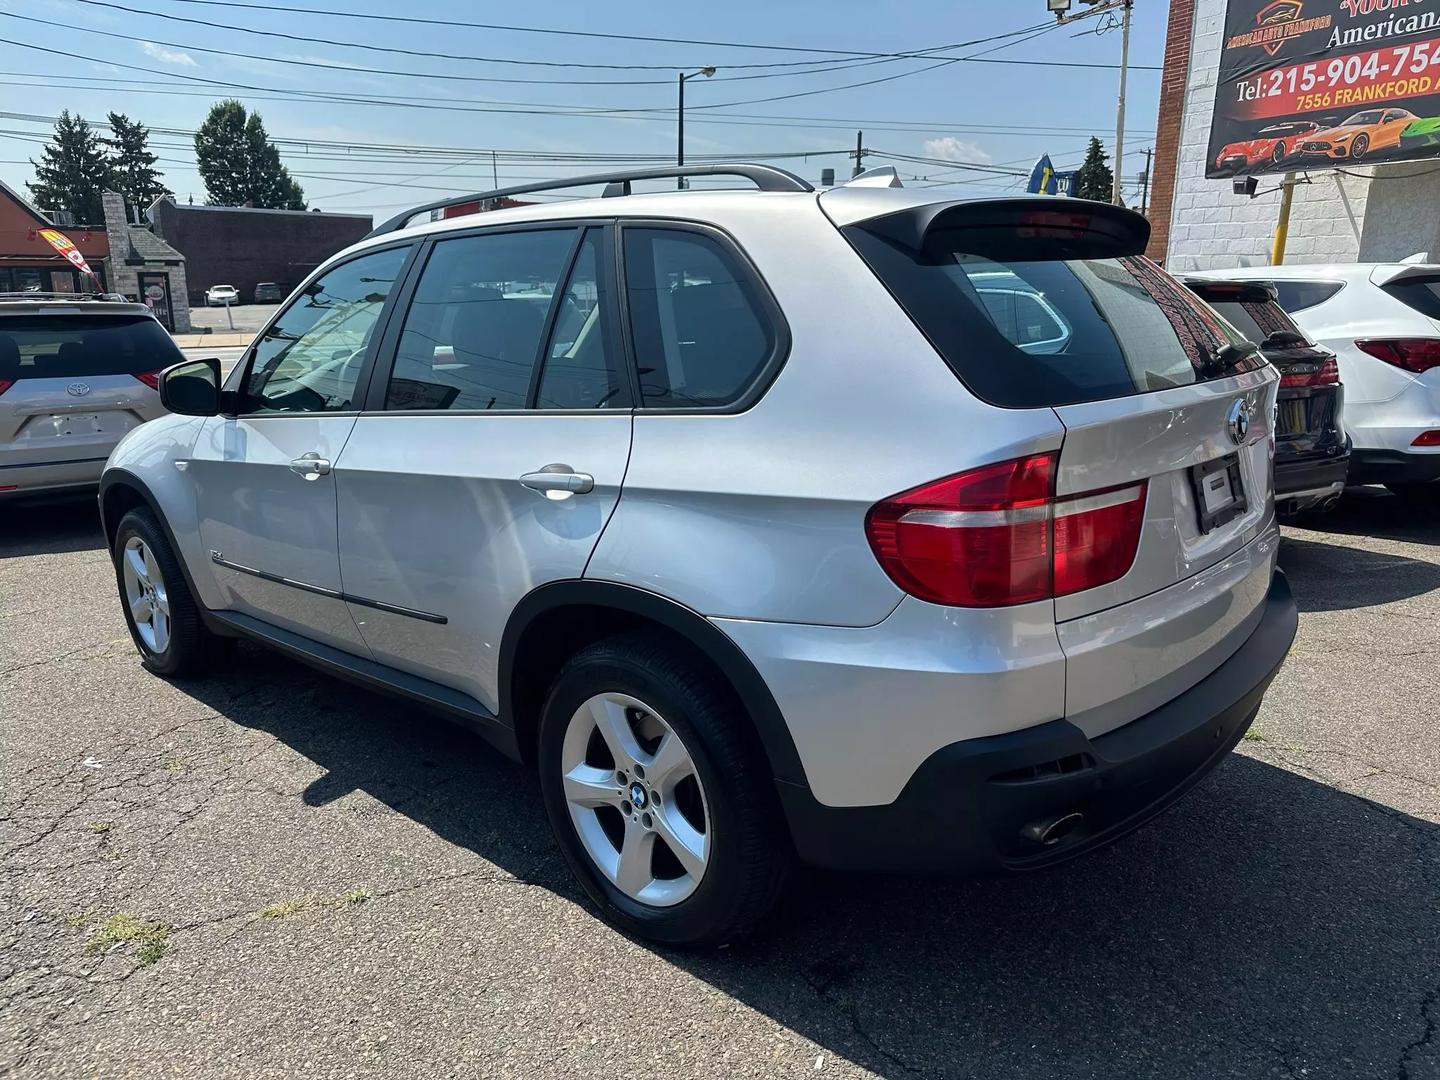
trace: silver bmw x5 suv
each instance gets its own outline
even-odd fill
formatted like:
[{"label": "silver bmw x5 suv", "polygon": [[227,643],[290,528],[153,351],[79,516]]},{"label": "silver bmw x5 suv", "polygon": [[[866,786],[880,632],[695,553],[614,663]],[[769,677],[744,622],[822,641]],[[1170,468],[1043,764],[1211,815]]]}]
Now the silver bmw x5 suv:
[{"label": "silver bmw x5 suv", "polygon": [[[251,638],[323,669],[447,713],[536,771],[562,854],[602,913],[628,931],[676,945],[726,941],[764,921],[796,861],[837,868],[971,873],[1039,869],[1109,842],[1162,810],[1216,764],[1243,735],[1294,637],[1297,613],[1277,561],[1271,475],[1276,374],[1236,331],[1143,256],[1145,219],[1109,205],[1050,198],[957,201],[865,183],[817,193],[796,176],[764,166],[699,167],[609,176],[605,196],[408,225],[420,206],[328,261],[292,296],[222,385],[214,360],[176,365],[160,381],[170,415],[128,434],[106,466],[100,501],[124,610],[145,667],[175,676],[213,659],[223,638]],[[760,189],[631,194],[631,180],[725,172]]]}]

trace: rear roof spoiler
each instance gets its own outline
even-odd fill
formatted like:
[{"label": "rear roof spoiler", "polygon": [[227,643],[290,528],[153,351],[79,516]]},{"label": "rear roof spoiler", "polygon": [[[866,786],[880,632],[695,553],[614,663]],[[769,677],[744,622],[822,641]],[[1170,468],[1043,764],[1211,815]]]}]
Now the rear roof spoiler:
[{"label": "rear roof spoiler", "polygon": [[1150,222],[1142,215],[1121,207],[1090,200],[1040,196],[929,203],[910,207],[857,222],[857,226],[916,252],[941,242],[948,249],[983,253],[986,249],[1002,245],[1020,259],[1031,248],[1035,259],[1080,258],[1110,258],[1143,254],[1150,238]]},{"label": "rear roof spoiler", "polygon": [[1247,303],[1266,303],[1278,300],[1278,293],[1274,284],[1265,280],[1214,279],[1183,274],[1178,276],[1180,281],[1208,303],[1225,301]]}]

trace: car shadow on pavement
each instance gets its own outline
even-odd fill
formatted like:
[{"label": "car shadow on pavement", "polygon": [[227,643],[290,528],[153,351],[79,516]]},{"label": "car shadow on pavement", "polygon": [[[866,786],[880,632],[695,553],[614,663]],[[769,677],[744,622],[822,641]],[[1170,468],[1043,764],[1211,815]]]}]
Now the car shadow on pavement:
[{"label": "car shadow on pavement", "polygon": [[71,552],[100,549],[105,546],[95,493],[91,491],[84,494],[44,500],[30,499],[0,502],[0,559],[29,555]]},{"label": "car shadow on pavement", "polygon": [[[1031,876],[974,882],[804,875],[770,931],[758,940],[709,954],[655,953],[754,1011],[816,1043],[819,1068],[838,1055],[885,1077],[1345,1076],[1440,1076],[1440,1003],[1440,827],[1250,757],[1235,754],[1173,809],[1134,835],[1081,861]],[[301,794],[317,809],[357,789],[512,875],[583,904],[548,833],[536,785],[528,773],[488,749],[478,739],[412,707],[353,688],[244,644],[227,676],[184,683],[184,689],[237,724],[268,732],[327,772]]]},{"label": "car shadow on pavement", "polygon": [[1322,531],[1395,540],[1428,545],[1440,545],[1440,485],[1436,485],[1436,494],[1431,498],[1395,496],[1381,487],[1372,486],[1348,488],[1335,509],[1327,513],[1302,516],[1296,523],[1303,528],[1312,527]]},{"label": "car shadow on pavement", "polygon": [[1440,587],[1440,565],[1410,557],[1364,548],[1334,545],[1285,533],[1279,555],[1279,564],[1289,577],[1298,608],[1303,612],[1335,611],[1382,605],[1422,595]]}]

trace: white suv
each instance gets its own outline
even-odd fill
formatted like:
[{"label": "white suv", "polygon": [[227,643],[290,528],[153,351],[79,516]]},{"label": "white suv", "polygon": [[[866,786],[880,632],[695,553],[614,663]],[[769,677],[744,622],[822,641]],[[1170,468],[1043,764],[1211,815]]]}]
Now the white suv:
[{"label": "white suv", "polygon": [[1280,304],[1313,340],[1336,354],[1345,391],[1345,426],[1353,441],[1348,480],[1353,484],[1384,484],[1400,494],[1440,494],[1440,423],[1440,265],[1358,263],[1322,265],[1288,265],[1205,272],[1210,279],[1263,279],[1274,284]]},{"label": "white suv", "polygon": [[[1278,542],[1271,483],[1276,374],[1232,328],[1141,255],[1149,232],[1143,217],[1108,205],[1048,198],[936,203],[933,194],[857,186],[818,193],[792,174],[762,166],[702,166],[608,177],[607,197],[540,204],[408,227],[409,212],[322,266],[284,305],[222,386],[216,361],[178,364],[161,381],[172,416],[135,431],[110,458],[100,499],[124,608],[145,666],[164,676],[197,668],[226,637],[248,637],[334,673],[443,711],[536,770],[561,851],[604,915],[630,931],[672,944],[724,941],[756,925],[778,897],[794,858],[829,867],[962,872],[1034,869],[1101,846],[1159,812],[1217,763],[1245,732],[1296,631],[1295,605],[1275,565]],[[738,174],[762,189],[630,194],[633,179]]]}]

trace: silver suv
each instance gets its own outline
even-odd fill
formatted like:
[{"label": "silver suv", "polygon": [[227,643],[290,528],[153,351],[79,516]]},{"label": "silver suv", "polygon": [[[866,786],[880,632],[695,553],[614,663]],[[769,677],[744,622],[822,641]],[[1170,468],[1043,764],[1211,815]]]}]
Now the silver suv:
[{"label": "silver suv", "polygon": [[109,454],[124,434],[163,413],[158,387],[160,372],[183,359],[173,340],[145,305],[99,295],[18,293],[0,295],[0,498],[95,487]]},{"label": "silver suv", "polygon": [[[764,919],[795,862],[874,870],[969,872],[1041,868],[1114,840],[1170,804],[1236,745],[1292,642],[1297,612],[1277,563],[1271,467],[1277,374],[1227,323],[1142,256],[1145,219],[1109,205],[1048,198],[934,202],[934,194],[860,185],[817,193],[795,176],[763,166],[697,167],[612,176],[605,196],[407,225],[419,207],[328,261],[288,300],[222,386],[215,361],[183,363],[161,378],[171,416],[132,433],[109,460],[100,497],[125,612],[145,666],[165,676],[196,669],[225,637],[251,638],[325,670],[446,712],[538,772],[548,814],[565,859],[604,915],[628,931],[670,944],[727,941]],[[630,194],[636,178],[737,174],[761,189]]]}]

